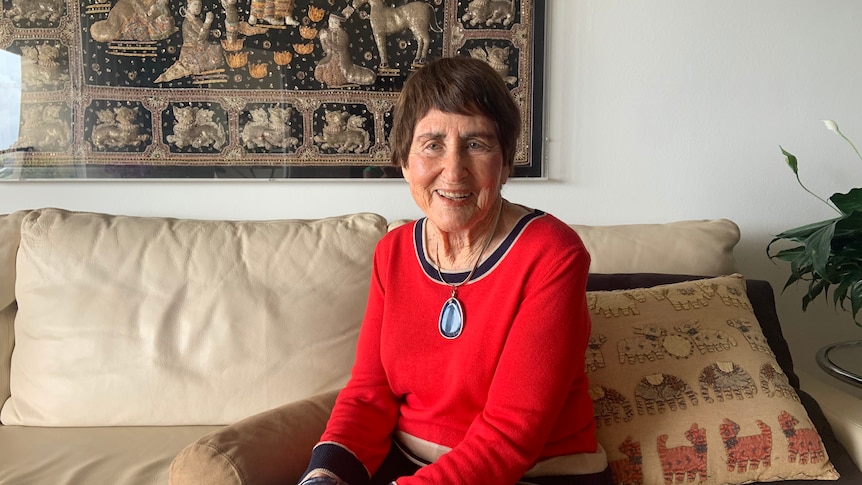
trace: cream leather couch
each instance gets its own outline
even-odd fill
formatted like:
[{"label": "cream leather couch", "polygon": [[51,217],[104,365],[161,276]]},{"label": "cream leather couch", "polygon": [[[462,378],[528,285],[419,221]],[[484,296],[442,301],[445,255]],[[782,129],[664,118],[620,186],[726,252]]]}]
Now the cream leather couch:
[{"label": "cream leather couch", "polygon": [[[180,452],[209,453],[234,464],[226,478],[224,470],[196,471],[199,484],[225,480],[248,484],[241,470],[256,470],[256,483],[275,483],[279,476],[296,476],[302,471],[339,388],[347,381],[363,310],[375,243],[388,230],[386,219],[372,214],[356,214],[326,219],[228,222],[127,217],[43,209],[0,216],[0,478],[0,484],[167,484],[170,464]],[[730,220],[627,226],[575,226],[592,254],[594,273],[630,273],[643,272],[715,275],[736,271],[732,253],[740,232]],[[222,444],[251,426],[260,437],[243,453],[218,447],[205,437],[216,431]],[[290,428],[293,436],[282,448],[263,447],[280,430]],[[173,479],[181,480],[188,467],[175,467]]]}]

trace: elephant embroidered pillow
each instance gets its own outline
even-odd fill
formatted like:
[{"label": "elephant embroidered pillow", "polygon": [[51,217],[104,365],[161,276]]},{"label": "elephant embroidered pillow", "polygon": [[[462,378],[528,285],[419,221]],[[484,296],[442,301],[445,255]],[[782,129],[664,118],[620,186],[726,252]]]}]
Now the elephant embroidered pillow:
[{"label": "elephant embroidered pillow", "polygon": [[794,389],[778,365],[756,319],[746,293],[746,283],[740,274],[639,289],[587,292],[592,319],[592,330],[586,361],[600,442],[606,450],[614,478],[618,484],[740,483],[797,479],[838,479],[820,437]]}]

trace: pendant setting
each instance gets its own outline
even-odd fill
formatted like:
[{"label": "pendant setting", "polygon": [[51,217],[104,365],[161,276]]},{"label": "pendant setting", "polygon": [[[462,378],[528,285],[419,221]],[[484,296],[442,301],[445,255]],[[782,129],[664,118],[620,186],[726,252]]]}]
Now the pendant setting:
[{"label": "pendant setting", "polygon": [[441,310],[439,319],[438,328],[441,335],[447,339],[456,339],[463,331],[465,319],[462,304],[453,294],[444,304]]}]

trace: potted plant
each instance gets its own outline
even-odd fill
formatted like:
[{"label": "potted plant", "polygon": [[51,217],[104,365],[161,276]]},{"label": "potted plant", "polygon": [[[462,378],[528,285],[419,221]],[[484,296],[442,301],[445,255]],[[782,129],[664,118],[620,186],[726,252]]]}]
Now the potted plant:
[{"label": "potted plant", "polygon": [[[862,309],[862,188],[854,188],[846,193],[834,193],[827,201],[816,195],[803,184],[798,174],[798,160],[793,154],[780,147],[788,165],[794,173],[799,184],[804,190],[836,211],[836,217],[790,229],[775,236],[767,247],[767,253],[771,260],[782,260],[790,263],[790,275],[783,289],[800,281],[807,281],[808,289],[802,300],[802,310],[806,310],[809,304],[822,293],[827,299],[832,288],[832,305],[846,311],[848,302],[851,318],[856,325],[862,326],[859,316]],[[862,345],[861,341],[845,342],[828,346],[818,352],[817,361],[826,371],[842,380],[862,386],[862,378],[835,365],[829,358],[829,351],[839,347]],[[858,158],[862,159],[859,150],[840,130],[833,120],[823,120],[826,127],[843,138],[852,148]],[[796,243],[796,246],[773,251],[773,244],[780,241]]]}]

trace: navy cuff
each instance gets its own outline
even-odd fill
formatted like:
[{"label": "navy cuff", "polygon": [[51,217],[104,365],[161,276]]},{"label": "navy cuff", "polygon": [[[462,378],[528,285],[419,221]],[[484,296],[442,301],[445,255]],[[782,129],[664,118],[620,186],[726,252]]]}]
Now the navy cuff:
[{"label": "navy cuff", "polygon": [[341,480],[328,477],[329,476],[322,476],[308,479],[303,481],[298,485],[338,485],[344,483]]},{"label": "navy cuff", "polygon": [[348,450],[338,444],[325,442],[317,445],[313,450],[310,463],[306,471],[303,476],[313,470],[322,468],[331,472],[350,485],[367,485],[370,480],[367,470],[360,460]]}]

